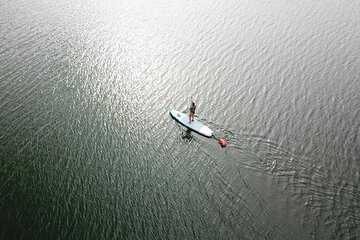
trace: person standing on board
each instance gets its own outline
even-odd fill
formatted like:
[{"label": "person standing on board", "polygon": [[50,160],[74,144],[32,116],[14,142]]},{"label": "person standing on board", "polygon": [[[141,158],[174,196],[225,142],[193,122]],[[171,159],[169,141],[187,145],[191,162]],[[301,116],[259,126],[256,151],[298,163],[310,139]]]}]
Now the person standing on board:
[{"label": "person standing on board", "polygon": [[194,122],[194,118],[196,106],[195,102],[192,100],[192,97],[191,100],[189,111],[190,109],[189,114],[189,122],[190,124],[193,120]]}]

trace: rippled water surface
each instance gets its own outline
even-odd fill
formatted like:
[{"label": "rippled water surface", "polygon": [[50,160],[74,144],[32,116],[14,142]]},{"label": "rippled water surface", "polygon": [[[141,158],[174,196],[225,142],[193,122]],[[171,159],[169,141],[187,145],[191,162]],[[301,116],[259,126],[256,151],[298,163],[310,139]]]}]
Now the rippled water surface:
[{"label": "rippled water surface", "polygon": [[[360,0],[291,1],[282,0],[198,1],[132,1],[2,0],[0,7],[0,239],[291,239],[360,239]],[[179,126],[168,114],[170,107],[185,111],[191,96],[197,101],[197,118],[213,129],[216,137],[225,137],[229,144],[227,148],[221,148],[215,140],[202,137]]]}]

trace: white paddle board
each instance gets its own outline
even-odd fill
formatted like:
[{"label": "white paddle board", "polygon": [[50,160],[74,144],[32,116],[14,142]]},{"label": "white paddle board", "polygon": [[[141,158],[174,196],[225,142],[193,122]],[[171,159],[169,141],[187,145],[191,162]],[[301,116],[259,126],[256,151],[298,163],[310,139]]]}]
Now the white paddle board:
[{"label": "white paddle board", "polygon": [[209,128],[197,120],[195,118],[190,124],[188,114],[183,113],[173,109],[170,110],[170,115],[178,122],[189,129],[198,133],[204,136],[208,137],[212,137],[213,135],[213,131]]}]

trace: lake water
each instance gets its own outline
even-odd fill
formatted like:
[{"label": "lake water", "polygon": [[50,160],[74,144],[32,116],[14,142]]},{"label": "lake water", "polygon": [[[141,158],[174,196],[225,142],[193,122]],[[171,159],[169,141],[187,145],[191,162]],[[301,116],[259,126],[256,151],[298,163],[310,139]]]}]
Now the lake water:
[{"label": "lake water", "polygon": [[[16,1],[2,0],[0,7],[0,239],[360,239],[360,0],[289,1],[285,0],[171,1],[60,0]],[[215,139],[204,138],[181,127],[169,115],[170,108],[186,111],[191,96],[196,100],[198,119],[214,130],[215,136],[225,138],[229,144],[227,148],[221,148]]]}]

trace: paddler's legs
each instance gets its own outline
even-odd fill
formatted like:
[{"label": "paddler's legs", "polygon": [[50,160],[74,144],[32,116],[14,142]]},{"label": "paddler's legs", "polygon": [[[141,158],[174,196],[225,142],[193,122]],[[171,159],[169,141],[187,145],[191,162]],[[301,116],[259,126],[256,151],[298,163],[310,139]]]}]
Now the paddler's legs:
[{"label": "paddler's legs", "polygon": [[191,121],[194,121],[194,113],[190,111],[189,114],[189,121],[191,124]]}]

